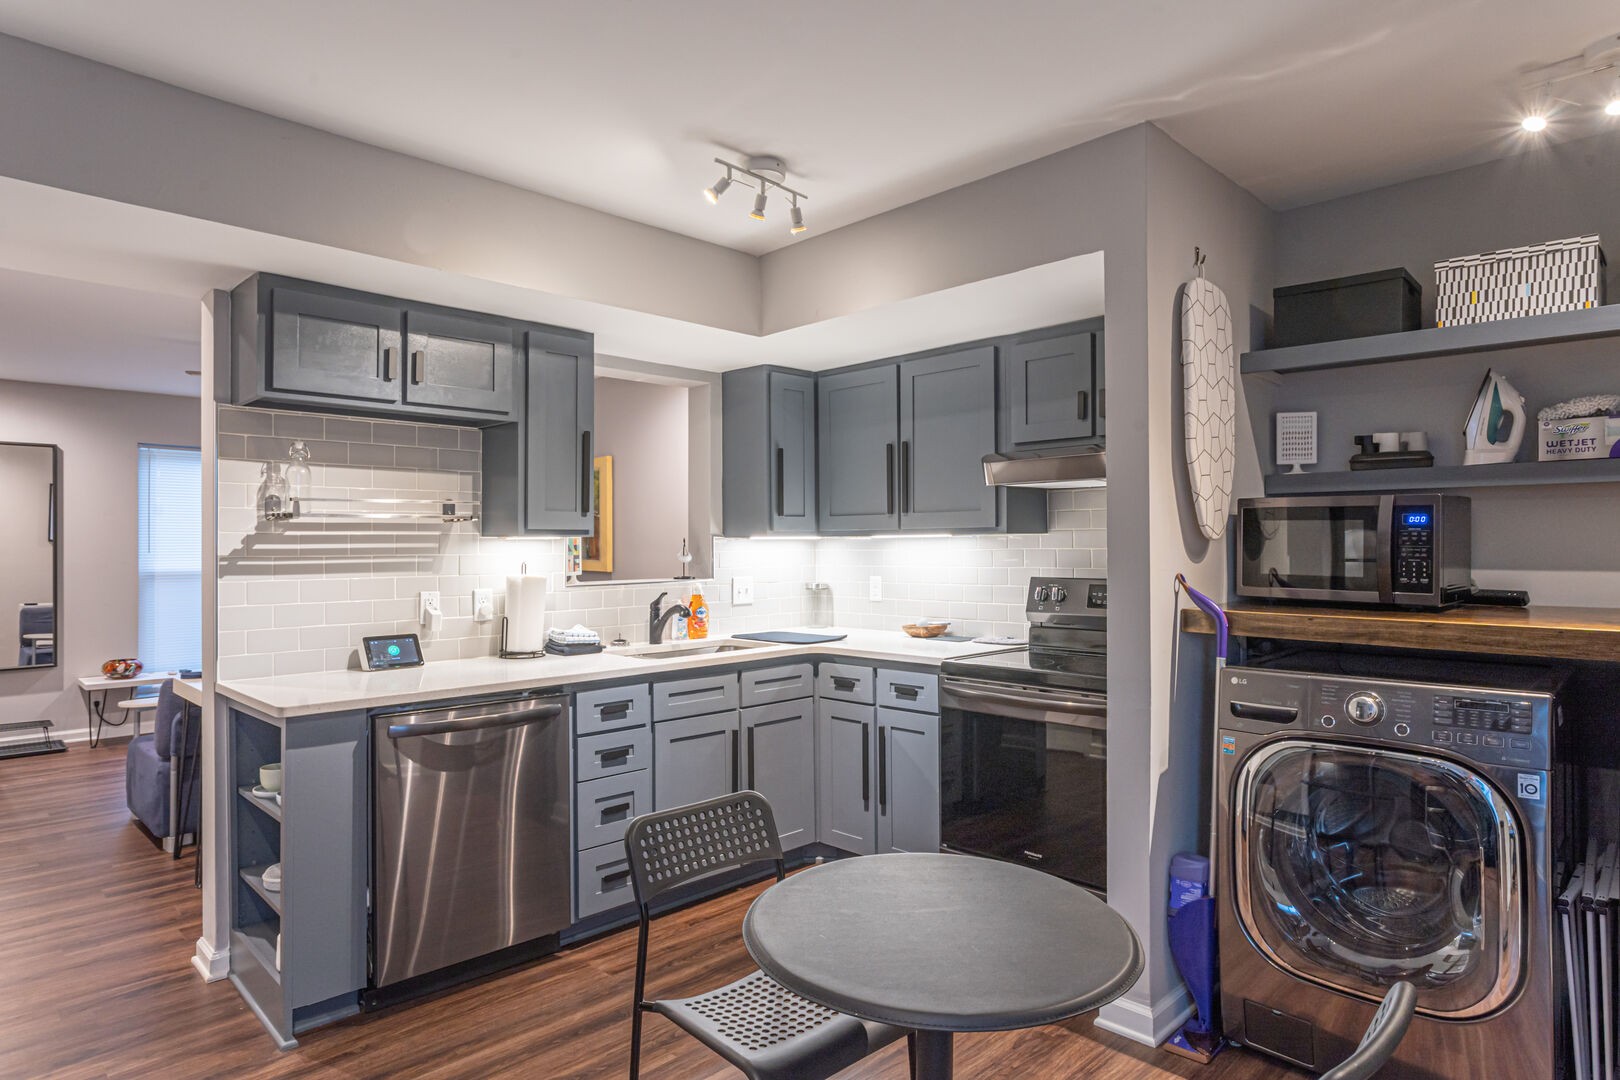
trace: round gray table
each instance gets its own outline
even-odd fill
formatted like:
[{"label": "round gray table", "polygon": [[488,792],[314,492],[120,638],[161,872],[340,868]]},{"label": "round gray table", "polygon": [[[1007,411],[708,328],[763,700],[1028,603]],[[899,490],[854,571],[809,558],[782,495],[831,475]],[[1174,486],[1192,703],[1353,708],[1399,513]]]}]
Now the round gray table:
[{"label": "round gray table", "polygon": [[1017,1029],[1046,1024],[1096,1009],[1119,996],[1137,980],[1143,964],[1140,946],[1128,924],[1104,903],[1080,887],[1027,867],[974,857],[939,854],[891,854],[846,859],[807,869],[766,890],[750,907],[743,925],[744,943],[756,963],[768,976],[805,998],[849,1015],[916,1030],[917,1076],[923,1080],[943,1080],[952,1076],[952,1033]]}]

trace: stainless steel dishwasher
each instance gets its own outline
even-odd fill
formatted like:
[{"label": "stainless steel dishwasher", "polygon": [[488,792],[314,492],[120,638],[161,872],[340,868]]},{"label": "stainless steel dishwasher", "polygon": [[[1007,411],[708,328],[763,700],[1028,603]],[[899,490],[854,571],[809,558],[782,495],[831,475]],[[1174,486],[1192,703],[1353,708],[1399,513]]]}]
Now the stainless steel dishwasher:
[{"label": "stainless steel dishwasher", "polygon": [[373,713],[373,987],[384,987],[559,932],[571,922],[569,709],[567,697],[527,695],[419,711]]}]

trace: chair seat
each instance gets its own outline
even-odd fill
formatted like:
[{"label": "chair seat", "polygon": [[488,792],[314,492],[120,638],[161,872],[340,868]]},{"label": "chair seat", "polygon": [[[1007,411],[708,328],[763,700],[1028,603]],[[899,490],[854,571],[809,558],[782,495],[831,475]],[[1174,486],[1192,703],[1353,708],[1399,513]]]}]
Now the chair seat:
[{"label": "chair seat", "polygon": [[883,1046],[906,1035],[904,1029],[858,1019],[807,1001],[757,970],[742,979],[696,997],[650,1001],[649,1008],[671,1020],[755,1080],[824,1080]]}]

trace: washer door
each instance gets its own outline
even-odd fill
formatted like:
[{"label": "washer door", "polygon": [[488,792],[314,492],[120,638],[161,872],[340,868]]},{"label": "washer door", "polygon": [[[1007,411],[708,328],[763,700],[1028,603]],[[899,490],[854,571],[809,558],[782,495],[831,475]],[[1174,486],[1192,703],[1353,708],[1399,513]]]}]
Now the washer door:
[{"label": "washer door", "polygon": [[1421,1012],[1461,1020],[1489,1013],[1511,998],[1520,980],[1525,920],[1520,884],[1523,834],[1509,802],[1479,772],[1447,761],[1379,749],[1286,740],[1263,747],[1245,762],[1235,780],[1235,897],[1239,920],[1248,936],[1272,962],[1293,975],[1374,1000],[1394,981],[1410,980],[1418,986]]}]

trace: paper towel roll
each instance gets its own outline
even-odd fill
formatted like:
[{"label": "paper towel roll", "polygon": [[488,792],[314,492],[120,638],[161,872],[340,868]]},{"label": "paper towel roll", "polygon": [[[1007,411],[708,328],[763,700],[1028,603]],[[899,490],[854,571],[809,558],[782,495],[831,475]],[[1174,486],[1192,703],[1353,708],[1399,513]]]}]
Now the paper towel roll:
[{"label": "paper towel roll", "polygon": [[506,610],[507,623],[506,634],[506,649],[510,652],[538,652],[544,648],[546,640],[545,620],[548,584],[545,575],[520,575],[507,577]]}]

